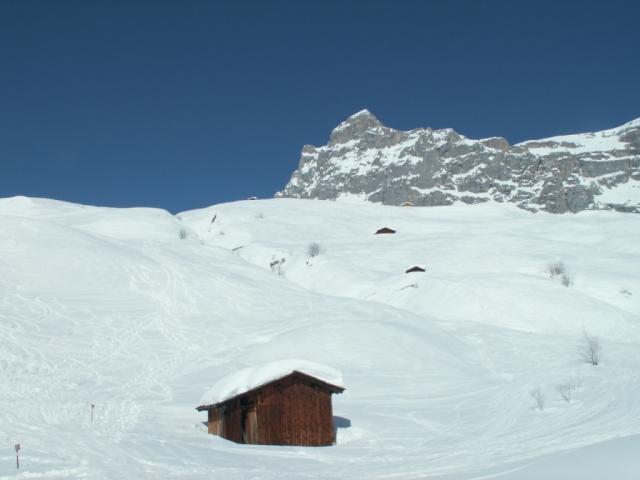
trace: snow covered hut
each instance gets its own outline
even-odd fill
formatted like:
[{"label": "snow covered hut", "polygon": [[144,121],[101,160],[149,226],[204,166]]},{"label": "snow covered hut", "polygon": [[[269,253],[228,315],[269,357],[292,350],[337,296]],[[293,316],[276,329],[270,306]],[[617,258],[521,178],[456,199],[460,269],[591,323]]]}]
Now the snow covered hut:
[{"label": "snow covered hut", "polygon": [[244,369],[221,379],[205,394],[196,410],[208,412],[208,432],[238,443],[280,445],[323,446],[333,444],[335,437],[333,425],[332,394],[344,392],[341,373],[333,368],[303,360],[282,360]]},{"label": "snow covered hut", "polygon": [[378,234],[395,234],[396,232],[397,231],[388,227],[384,227],[382,228],[381,228],[375,232],[376,236]]},{"label": "snow covered hut", "polygon": [[422,266],[418,265],[416,265],[409,268],[405,271],[405,273],[420,272],[425,272],[426,270],[426,268]]},{"label": "snow covered hut", "polygon": [[414,204],[412,202],[408,201],[401,203],[401,206],[408,207],[414,206]]}]

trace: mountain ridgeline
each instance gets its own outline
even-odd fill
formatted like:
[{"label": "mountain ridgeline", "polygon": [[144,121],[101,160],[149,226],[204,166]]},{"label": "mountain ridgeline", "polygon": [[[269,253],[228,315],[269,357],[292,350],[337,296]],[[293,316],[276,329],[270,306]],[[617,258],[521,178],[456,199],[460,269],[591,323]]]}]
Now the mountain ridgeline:
[{"label": "mountain ridgeline", "polygon": [[555,213],[576,212],[588,209],[613,209],[625,212],[640,213],[640,118],[616,128],[599,132],[561,136],[510,145],[506,139],[497,137],[475,140],[469,139],[450,129],[419,128],[408,131],[395,130],[384,125],[366,109],[348,118],[334,129],[326,146],[304,145],[298,167],[283,190],[277,193],[277,197],[326,199],[355,198],[390,205],[399,205],[408,201],[417,206],[439,206],[462,202],[471,204],[490,201],[512,202],[523,209]]}]

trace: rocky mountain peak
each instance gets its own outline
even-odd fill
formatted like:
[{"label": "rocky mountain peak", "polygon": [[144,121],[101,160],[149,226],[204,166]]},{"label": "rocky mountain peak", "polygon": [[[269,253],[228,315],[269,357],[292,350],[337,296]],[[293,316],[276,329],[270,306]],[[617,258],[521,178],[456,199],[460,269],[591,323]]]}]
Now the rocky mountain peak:
[{"label": "rocky mountain peak", "polygon": [[510,202],[532,211],[543,210],[555,213],[576,212],[586,209],[607,208],[640,213],[640,118],[619,127],[599,132],[560,136],[524,142],[512,146],[502,137],[471,140],[451,129],[434,130],[425,128],[403,131],[386,127],[369,110],[363,110],[351,116],[334,129],[326,146],[316,147],[308,145],[303,148],[299,166],[284,189],[277,196],[305,198],[336,199],[347,197],[394,205],[410,202],[417,206],[449,205],[453,203]]},{"label": "rocky mountain peak", "polygon": [[329,145],[334,145],[348,142],[352,140],[357,140],[368,134],[374,134],[381,133],[386,128],[368,109],[363,109],[349,117],[338,125],[332,132],[329,141]]}]

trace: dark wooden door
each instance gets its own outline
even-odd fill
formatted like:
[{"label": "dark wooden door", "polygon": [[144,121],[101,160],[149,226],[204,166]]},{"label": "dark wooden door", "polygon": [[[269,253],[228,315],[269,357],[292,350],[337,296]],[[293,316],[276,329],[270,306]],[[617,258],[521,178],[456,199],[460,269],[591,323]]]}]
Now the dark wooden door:
[{"label": "dark wooden door", "polygon": [[264,444],[282,445],[285,444],[284,431],[284,410],[283,405],[275,404],[269,404],[265,405],[261,405],[258,410],[258,420],[259,430],[258,428],[259,443]]},{"label": "dark wooden door", "polygon": [[258,417],[256,413],[256,405],[249,405],[243,410],[242,415],[243,415],[242,422],[242,435],[244,439],[244,443],[258,443]]}]

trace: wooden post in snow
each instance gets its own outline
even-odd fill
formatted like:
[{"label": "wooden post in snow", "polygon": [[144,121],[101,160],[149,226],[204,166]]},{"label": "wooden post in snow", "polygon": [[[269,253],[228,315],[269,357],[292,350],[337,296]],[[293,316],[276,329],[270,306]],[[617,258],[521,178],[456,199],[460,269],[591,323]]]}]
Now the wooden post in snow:
[{"label": "wooden post in snow", "polygon": [[21,446],[18,442],[16,445],[15,443],[16,459],[16,466],[18,470],[20,468],[19,461],[19,452],[21,448]]},{"label": "wooden post in snow", "polygon": [[95,404],[92,403],[91,406],[91,421],[93,424],[94,412]]}]

